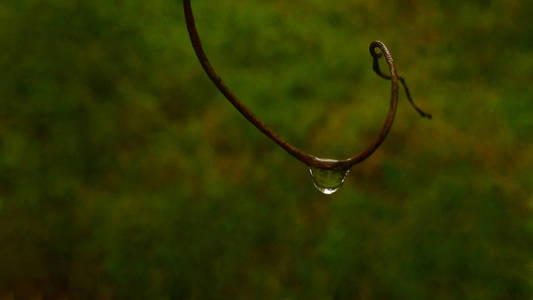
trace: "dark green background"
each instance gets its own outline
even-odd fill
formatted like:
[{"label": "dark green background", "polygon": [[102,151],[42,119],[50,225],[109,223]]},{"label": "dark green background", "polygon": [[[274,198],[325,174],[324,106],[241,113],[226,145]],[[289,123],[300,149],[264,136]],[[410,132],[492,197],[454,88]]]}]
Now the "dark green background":
[{"label": "dark green background", "polygon": [[390,84],[372,73],[368,44],[379,38],[390,47],[400,74],[407,79],[416,102],[435,117],[430,121],[419,117],[401,94],[398,115],[387,140],[370,159],[355,167],[343,187],[336,195],[324,196],[314,189],[306,168],[255,129],[222,96],[204,74],[191,49],[180,0],[82,0],[0,1],[0,299],[22,298],[115,299],[533,299],[533,35],[531,31],[532,1],[404,1],[322,0],[263,1],[192,0],[206,51],[228,85],[271,127],[294,145],[320,156],[343,158],[365,148],[378,132],[388,109]]}]

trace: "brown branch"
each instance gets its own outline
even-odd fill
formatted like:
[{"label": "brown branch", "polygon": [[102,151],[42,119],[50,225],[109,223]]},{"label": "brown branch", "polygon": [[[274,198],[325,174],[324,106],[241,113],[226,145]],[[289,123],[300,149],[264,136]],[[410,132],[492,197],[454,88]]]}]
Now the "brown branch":
[{"label": "brown branch", "polygon": [[[257,128],[290,154],[310,167],[314,167],[331,170],[346,170],[369,157],[384,141],[392,125],[397,108],[398,98],[398,81],[400,80],[405,87],[409,100],[416,109],[411,99],[403,78],[398,77],[395,68],[392,57],[387,47],[381,41],[375,41],[370,44],[370,52],[374,60],[374,70],[379,76],[391,80],[391,98],[390,107],[386,119],[378,136],[372,144],[359,154],[343,160],[322,159],[307,153],[293,146],[282,138],[268,127],[232,93],[230,89],[225,85],[210,63],[203,49],[196,27],[191,5],[189,0],[183,0],[186,22],[192,44],[195,52],[203,68],[209,77],[220,91],[241,114]],[[383,74],[379,69],[378,59],[383,55],[389,67],[390,76]],[[380,53],[376,52],[376,48],[380,50]]]}]

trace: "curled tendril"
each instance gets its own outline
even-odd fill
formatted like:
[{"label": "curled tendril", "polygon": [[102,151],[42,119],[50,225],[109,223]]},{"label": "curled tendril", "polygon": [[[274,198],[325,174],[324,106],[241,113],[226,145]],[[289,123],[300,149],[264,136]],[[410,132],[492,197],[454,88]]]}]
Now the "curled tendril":
[{"label": "curled tendril", "polygon": [[[432,119],[432,115],[427,113],[423,111],[416,105],[412,99],[410,92],[406,83],[403,77],[399,76],[398,77],[399,81],[400,81],[404,88],[406,96],[407,96],[408,100],[414,109],[423,117],[425,117],[429,119]],[[373,57],[373,69],[376,74],[382,78],[390,80],[391,76],[385,74],[380,70],[379,63],[379,59],[382,55],[382,53],[375,52],[376,47],[375,49],[371,46],[370,50],[371,54]]]},{"label": "curled tendril", "polygon": [[[302,162],[310,167],[332,170],[348,170],[354,165],[363,161],[371,155],[384,141],[393,123],[397,108],[399,88],[398,82],[400,81],[404,87],[408,98],[411,104],[423,117],[432,117],[419,109],[412,100],[408,89],[403,78],[397,75],[392,56],[385,44],[379,41],[375,41],[371,43],[369,49],[373,59],[373,68],[376,74],[383,78],[391,81],[391,96],[390,107],[387,116],[379,134],[372,144],[360,153],[347,159],[339,160],[318,158],[295,147],[286,141],[268,127],[250,110],[231,91],[223,82],[210,63],[203,49],[196,27],[191,5],[189,0],[183,0],[186,23],[192,44],[197,57],[206,73],[220,91],[239,112],[258,129],[275,142],[290,154]],[[384,57],[389,69],[390,75],[383,74],[379,67],[379,57]]]}]

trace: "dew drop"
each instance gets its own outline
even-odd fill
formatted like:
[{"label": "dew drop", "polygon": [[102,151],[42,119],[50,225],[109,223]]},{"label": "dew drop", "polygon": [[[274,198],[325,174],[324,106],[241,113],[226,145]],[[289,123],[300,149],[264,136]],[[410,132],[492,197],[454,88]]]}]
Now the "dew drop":
[{"label": "dew drop", "polygon": [[342,185],[346,177],[350,170],[331,170],[316,168],[310,168],[309,171],[311,176],[313,180],[314,185],[318,190],[324,194],[332,194],[336,192]]}]

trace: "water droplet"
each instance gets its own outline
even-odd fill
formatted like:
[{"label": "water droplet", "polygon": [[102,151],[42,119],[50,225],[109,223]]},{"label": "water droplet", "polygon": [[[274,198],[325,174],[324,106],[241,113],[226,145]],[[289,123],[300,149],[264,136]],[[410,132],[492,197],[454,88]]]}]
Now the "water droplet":
[{"label": "water droplet", "polygon": [[336,192],[342,185],[346,177],[350,170],[331,170],[316,168],[311,167],[309,171],[313,180],[314,185],[318,190],[324,194],[332,194]]}]

